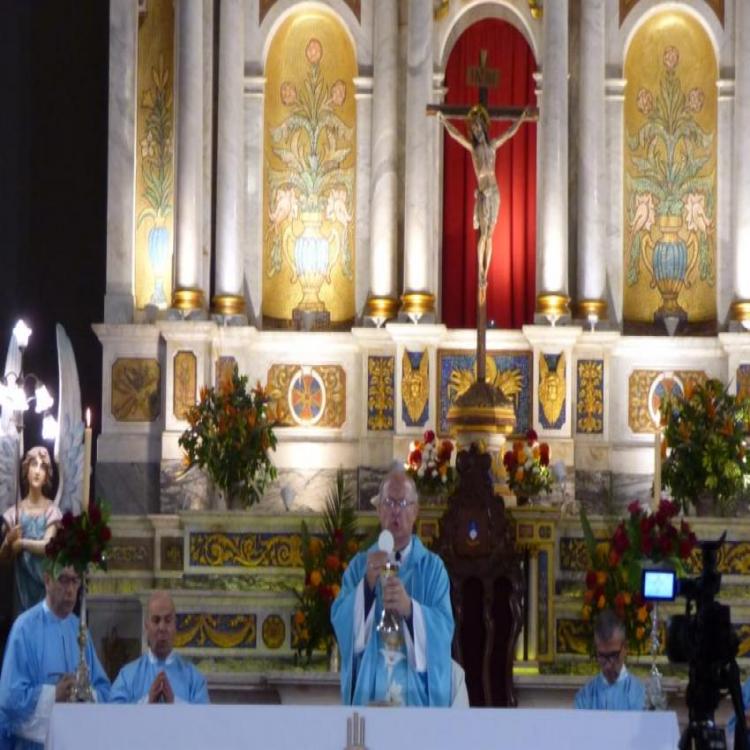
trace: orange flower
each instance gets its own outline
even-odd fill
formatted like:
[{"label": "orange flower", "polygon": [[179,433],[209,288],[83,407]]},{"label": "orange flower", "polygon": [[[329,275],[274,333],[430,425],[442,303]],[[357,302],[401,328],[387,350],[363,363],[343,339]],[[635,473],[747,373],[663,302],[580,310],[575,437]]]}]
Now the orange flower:
[{"label": "orange flower", "polygon": [[636,615],[637,621],[641,623],[645,623],[647,619],[648,615],[648,610],[644,605],[637,609]]},{"label": "orange flower", "polygon": [[325,565],[328,570],[334,572],[338,569],[340,565],[340,561],[337,555],[327,555],[325,562]]},{"label": "orange flower", "polygon": [[638,626],[635,631],[636,639],[640,641],[644,639],[646,632],[644,627],[642,626]]},{"label": "orange flower", "polygon": [[600,595],[597,601],[597,608],[599,609],[603,609],[606,605],[606,599],[604,595],[602,595],[604,594]]},{"label": "orange flower", "polygon": [[590,621],[591,615],[591,607],[587,605],[582,608],[582,619],[586,622]]},{"label": "orange flower", "polygon": [[318,538],[314,537],[310,539],[308,546],[309,552],[313,555],[319,554],[323,546],[322,541]]},{"label": "orange flower", "polygon": [[626,606],[631,604],[632,598],[630,593],[628,592],[623,592],[623,596],[624,602]]},{"label": "orange flower", "polygon": [[313,570],[310,575],[310,582],[312,586],[317,587],[321,584],[322,580],[322,576],[319,570]]},{"label": "orange flower", "polygon": [[594,593],[592,589],[587,589],[584,594],[584,601],[587,605],[590,604],[593,598]]},{"label": "orange flower", "polygon": [[301,610],[297,610],[294,615],[294,621],[295,625],[300,626],[304,623],[305,619],[305,615]]},{"label": "orange flower", "polygon": [[597,584],[599,585],[603,585],[606,583],[607,579],[608,576],[606,571],[597,571],[596,575],[597,577]]},{"label": "orange flower", "polygon": [[524,478],[524,470],[521,466],[516,470],[515,475],[515,481],[518,482],[522,482]]},{"label": "orange flower", "polygon": [[620,561],[620,557],[615,549],[611,549],[609,555],[609,564],[614,567],[618,565]]},{"label": "orange flower", "polygon": [[347,546],[347,551],[351,554],[355,554],[358,550],[359,546],[357,542],[352,539],[348,541]]},{"label": "orange flower", "polygon": [[337,597],[340,591],[340,587],[339,585],[334,583],[335,584],[332,584],[331,588],[333,595],[334,598]]}]

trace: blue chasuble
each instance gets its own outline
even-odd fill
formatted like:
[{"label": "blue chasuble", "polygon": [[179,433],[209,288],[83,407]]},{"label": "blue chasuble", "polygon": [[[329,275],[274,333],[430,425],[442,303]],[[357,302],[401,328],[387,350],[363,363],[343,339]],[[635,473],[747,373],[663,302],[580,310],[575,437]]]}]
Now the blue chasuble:
[{"label": "blue chasuble", "polygon": [[[449,706],[451,699],[451,648],[454,626],[450,597],[449,580],[441,559],[426,549],[417,537],[412,537],[411,551],[399,571],[399,576],[409,596],[420,605],[426,632],[425,654],[426,658],[426,671],[418,672],[405,656],[393,668],[393,680],[400,684],[403,704],[411,706]],[[351,562],[344,575],[341,590],[332,607],[331,618],[335,630],[341,657],[342,704],[363,705],[387,699],[388,670],[377,632],[374,627],[361,653],[355,653],[355,635],[358,624],[354,622],[355,604],[358,586],[364,577],[367,565],[367,552],[359,552]],[[374,623],[379,623],[383,609],[381,585],[377,585],[373,605]],[[375,544],[368,552],[378,550]],[[407,624],[402,620],[402,627],[406,630]]]},{"label": "blue chasuble", "polygon": [[191,663],[173,652],[163,661],[159,661],[153,654],[148,653],[124,666],[113,684],[110,696],[110,703],[146,703],[151,686],[159,673],[164,671],[169,681],[177,703],[208,704],[209,699],[205,677]]},{"label": "blue chasuble", "polygon": [[[73,614],[61,620],[48,609],[46,601],[42,601],[19,616],[13,624],[6,647],[0,681],[0,718],[5,726],[0,727],[0,734],[13,737],[15,750],[35,750],[43,745],[14,735],[34,714],[44,685],[55,686],[62,674],[75,672],[78,664],[78,650],[77,639],[79,628],[79,619]],[[86,657],[90,672],[91,683],[99,702],[107,702],[111,685],[102,668],[89,637],[86,650]]]},{"label": "blue chasuble", "polygon": [[616,681],[610,685],[601,673],[587,682],[578,692],[575,697],[575,708],[593,710],[623,710],[640,711],[645,710],[645,689],[643,683],[637,678],[630,674],[624,668]]}]

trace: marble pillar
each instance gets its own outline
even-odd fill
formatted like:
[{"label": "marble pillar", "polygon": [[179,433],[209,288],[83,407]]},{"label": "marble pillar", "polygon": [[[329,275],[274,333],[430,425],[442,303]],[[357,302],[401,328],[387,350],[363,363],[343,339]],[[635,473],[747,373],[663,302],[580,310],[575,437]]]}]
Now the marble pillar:
[{"label": "marble pillar", "polygon": [[433,284],[433,249],[430,245],[429,191],[427,166],[430,155],[428,128],[437,126],[426,118],[426,108],[432,88],[433,69],[432,52],[433,6],[431,0],[411,0],[409,5],[406,97],[405,176],[404,245],[404,291],[402,312],[413,321],[431,322],[434,318],[435,299],[431,288]]},{"label": "marble pillar", "polygon": [[186,312],[202,309],[204,303],[201,279],[202,240],[203,84],[203,2],[181,2],[176,4],[177,56],[177,67],[176,176],[175,194],[176,238],[175,291],[173,297],[173,307]]},{"label": "marble pillar", "polygon": [[544,40],[542,94],[540,106],[539,151],[541,200],[538,204],[538,215],[540,219],[537,279],[537,312],[552,323],[568,314],[568,100],[568,36],[568,0],[559,0],[545,5],[543,17],[543,36]]},{"label": "marble pillar", "polygon": [[397,178],[398,126],[397,98],[398,90],[397,70],[398,60],[398,0],[382,0],[374,7],[374,43],[371,147],[371,178],[370,183],[371,211],[369,292],[365,313],[378,326],[395,315],[399,306],[395,295],[396,274],[398,182]]},{"label": "marble pillar", "polygon": [[603,210],[605,205],[604,194],[604,116],[605,112],[604,95],[605,54],[604,47],[604,0],[590,0],[581,5],[580,54],[579,147],[578,156],[578,259],[577,314],[593,326],[607,317],[605,255],[602,251],[605,239]]},{"label": "marble pillar", "polygon": [[244,319],[245,304],[243,294],[243,258],[242,251],[243,229],[243,176],[244,172],[243,127],[244,23],[244,0],[221,0],[219,8],[218,116],[217,125],[216,232],[216,259],[214,285],[215,295],[211,304],[215,313],[226,318]]},{"label": "marble pillar", "polygon": [[747,136],[750,131],[750,39],[750,6],[745,2],[738,2],[735,7],[735,86],[734,109],[734,183],[733,187],[734,201],[732,212],[734,223],[734,300],[731,307],[731,318],[741,323],[745,328],[750,329],[750,141]]},{"label": "marble pillar", "polygon": [[104,321],[111,324],[133,322],[135,306],[134,277],[135,228],[133,219],[135,207],[135,150],[137,97],[136,82],[138,6],[130,0],[110,0],[108,148],[107,203],[107,242],[106,287],[104,303]]},{"label": "marble pillar", "polygon": [[353,78],[356,107],[356,150],[357,158],[355,192],[356,205],[355,242],[355,253],[354,257],[355,267],[355,315],[364,308],[368,293],[368,265],[367,248],[371,248],[371,222],[370,218],[371,204],[371,145],[373,90],[373,78],[368,76],[358,76]]}]

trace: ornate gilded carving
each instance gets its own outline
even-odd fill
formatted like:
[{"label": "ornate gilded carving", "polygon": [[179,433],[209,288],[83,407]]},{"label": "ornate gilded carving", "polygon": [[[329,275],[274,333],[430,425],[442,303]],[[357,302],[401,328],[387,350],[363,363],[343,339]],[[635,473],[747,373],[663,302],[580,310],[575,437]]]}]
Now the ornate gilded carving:
[{"label": "ornate gilded carving", "polygon": [[231,356],[221,356],[216,360],[215,367],[215,383],[217,386],[223,383],[230,383],[232,379],[234,371],[237,366],[237,360]]},{"label": "ornate gilded carving", "polygon": [[111,407],[112,415],[118,422],[151,422],[158,418],[160,411],[160,365],[156,359],[144,358],[119,358],[112,364],[111,379]]},{"label": "ornate gilded carving", "polygon": [[566,392],[566,374],[565,369],[566,361],[564,352],[558,355],[541,353],[539,357],[539,397],[540,409],[539,418],[541,426],[548,429],[559,429],[565,424],[565,415],[564,408]]},{"label": "ornate gilded carving", "polygon": [[283,567],[302,567],[300,534],[294,533],[283,534],[240,532],[225,532],[191,531],[189,539],[189,566],[228,568]]},{"label": "ornate gilded carving", "polygon": [[579,359],[577,363],[577,377],[578,381],[576,411],[576,429],[578,433],[587,434],[601,434],[603,430],[603,372],[604,362],[600,359]]},{"label": "ornate gilded carving", "polygon": [[161,569],[165,571],[179,571],[183,570],[184,562],[184,547],[182,537],[163,537],[160,542],[161,558]]},{"label": "ornate gilded carving", "polygon": [[429,357],[427,351],[417,352],[411,352],[404,350],[402,361],[402,374],[401,387],[403,420],[407,426],[422,426],[426,423],[428,416],[429,378]]},{"label": "ornate gilded carving", "polygon": [[737,368],[736,379],[738,397],[750,399],[750,364],[742,364]]},{"label": "ornate gilded carving", "polygon": [[590,653],[590,638],[591,630],[589,625],[578,619],[559,618],[556,622],[556,652],[558,655],[563,654],[571,654],[588,656]]},{"label": "ornate gilded carving", "polygon": [[395,360],[393,356],[373,356],[368,356],[368,401],[367,430],[372,431],[381,431],[392,430],[394,426],[394,392],[395,388],[394,373]]},{"label": "ornate gilded carving", "polygon": [[654,433],[662,399],[674,393],[680,394],[688,383],[704,383],[707,375],[702,371],[683,370],[672,372],[664,372],[657,370],[634,370],[629,377],[628,423],[633,433]]},{"label": "ornate gilded carving", "polygon": [[561,537],[559,541],[560,559],[560,571],[585,571],[589,563],[589,558],[585,543],[582,538],[575,538]]},{"label": "ornate gilded carving", "polygon": [[191,351],[179,351],[175,354],[174,361],[173,390],[173,412],[176,419],[186,420],[188,410],[196,403],[197,395],[197,360],[195,354]]},{"label": "ornate gilded carving", "polygon": [[174,645],[179,648],[233,648],[256,649],[256,614],[229,614],[177,613],[177,632]]},{"label": "ornate gilded carving", "polygon": [[286,627],[283,619],[278,614],[270,614],[264,620],[262,626],[262,639],[264,644],[268,649],[275,650],[279,648],[284,644],[286,636]]},{"label": "ornate gilded carving", "polygon": [[340,427],[344,424],[346,417],[346,373],[340,365],[320,365],[278,364],[269,368],[267,378],[267,388],[276,410],[278,426]]},{"label": "ornate gilded carving", "polygon": [[[493,351],[486,354],[486,382],[490,383],[501,390],[512,402],[516,418],[516,434],[525,434],[531,423],[531,352],[503,351]],[[438,430],[442,435],[450,432],[447,417],[448,410],[458,397],[467,390],[476,379],[476,356],[473,352],[462,350],[438,350],[439,383],[438,388]]]},{"label": "ornate gilded carving", "polygon": [[112,542],[107,552],[108,570],[152,571],[154,566],[154,546],[152,538],[142,537],[115,537]]}]

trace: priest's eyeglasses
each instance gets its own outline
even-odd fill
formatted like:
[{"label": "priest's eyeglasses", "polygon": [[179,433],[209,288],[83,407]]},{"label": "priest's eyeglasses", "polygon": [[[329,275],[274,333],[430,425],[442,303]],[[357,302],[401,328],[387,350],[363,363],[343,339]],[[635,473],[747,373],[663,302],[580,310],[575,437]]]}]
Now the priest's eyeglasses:
[{"label": "priest's eyeglasses", "polygon": [[615,663],[620,656],[622,652],[624,644],[620,648],[614,651],[607,652],[603,652],[597,651],[596,655],[599,662],[602,663]]},{"label": "priest's eyeglasses", "polygon": [[406,508],[416,504],[415,501],[404,498],[397,499],[389,497],[386,497],[383,501],[384,506],[388,509],[391,510],[398,508],[404,511]]},{"label": "priest's eyeglasses", "polygon": [[63,587],[72,587],[76,588],[80,586],[81,582],[80,578],[76,576],[62,575],[57,579],[58,584]]}]

